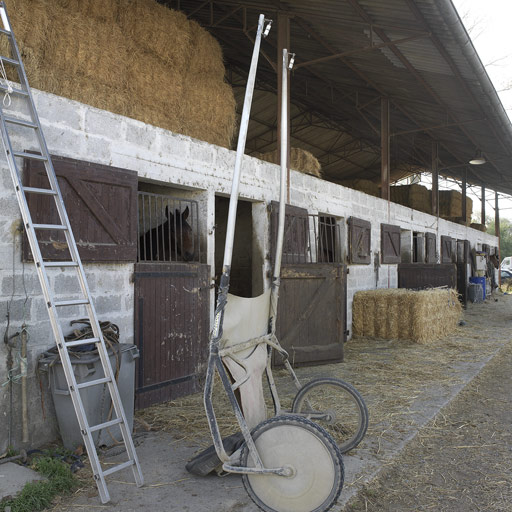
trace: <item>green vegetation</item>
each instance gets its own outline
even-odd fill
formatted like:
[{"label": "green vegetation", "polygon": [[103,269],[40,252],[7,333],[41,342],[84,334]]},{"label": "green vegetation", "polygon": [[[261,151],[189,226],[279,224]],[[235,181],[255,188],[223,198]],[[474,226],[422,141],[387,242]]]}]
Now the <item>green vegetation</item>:
[{"label": "green vegetation", "polygon": [[36,459],[31,467],[47,478],[47,480],[27,484],[16,498],[0,502],[1,508],[11,507],[11,512],[36,512],[41,511],[50,505],[54,497],[58,494],[63,494],[68,492],[74,488],[77,484],[67,464],[58,459],[47,456],[43,456]]},{"label": "green vegetation", "polygon": [[[505,219],[500,219],[500,239],[501,259],[502,259],[508,256],[512,256],[512,221]],[[487,218],[487,233],[491,234],[495,234],[495,224],[494,219]]]}]

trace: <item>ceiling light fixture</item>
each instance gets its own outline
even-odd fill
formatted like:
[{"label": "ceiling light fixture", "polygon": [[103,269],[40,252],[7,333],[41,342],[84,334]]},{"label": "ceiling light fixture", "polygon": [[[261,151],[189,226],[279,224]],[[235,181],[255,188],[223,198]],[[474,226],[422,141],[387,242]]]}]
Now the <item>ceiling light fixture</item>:
[{"label": "ceiling light fixture", "polygon": [[469,164],[474,165],[481,165],[486,163],[486,160],[481,151],[482,150],[477,150],[474,157],[471,160],[470,158]]}]

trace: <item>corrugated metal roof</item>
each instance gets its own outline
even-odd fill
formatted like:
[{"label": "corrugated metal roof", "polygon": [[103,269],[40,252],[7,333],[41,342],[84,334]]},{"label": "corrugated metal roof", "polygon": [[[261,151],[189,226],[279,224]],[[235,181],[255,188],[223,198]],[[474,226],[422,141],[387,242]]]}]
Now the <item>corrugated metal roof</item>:
[{"label": "corrugated metal roof", "polygon": [[[380,97],[388,97],[391,104],[391,169],[401,164],[430,167],[432,141],[438,141],[442,173],[457,178],[462,177],[466,164],[478,148],[486,155],[488,163],[478,167],[468,167],[468,181],[512,195],[512,127],[503,107],[450,0],[298,0],[294,1],[246,0],[174,0],[162,3],[182,10],[210,30],[223,46],[228,73],[240,107],[243,101],[245,76],[249,65],[255,26],[260,12],[277,21],[278,13],[290,16],[290,51],[297,53],[296,67],[291,76],[291,132],[292,146],[310,150],[322,163],[326,179],[337,181],[356,178],[379,180],[380,116]],[[266,57],[260,60],[247,148],[249,152],[269,151],[275,148],[277,140],[277,123],[276,72],[268,61],[277,60],[277,31],[275,25],[270,36],[261,46]],[[305,66],[300,64],[343,52],[344,56]]]}]

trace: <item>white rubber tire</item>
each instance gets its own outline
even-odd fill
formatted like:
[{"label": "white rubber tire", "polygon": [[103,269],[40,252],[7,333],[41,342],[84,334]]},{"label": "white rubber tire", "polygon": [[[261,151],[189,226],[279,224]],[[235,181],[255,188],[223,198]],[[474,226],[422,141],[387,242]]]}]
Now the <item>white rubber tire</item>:
[{"label": "white rubber tire", "polygon": [[[341,454],[335,442],[325,430],[309,420],[297,416],[288,415],[272,418],[258,425],[252,433],[257,449],[265,468],[290,467],[293,471],[293,476],[285,477],[272,474],[243,474],[243,483],[249,495],[260,508],[267,512],[325,512],[333,506],[342,491],[344,476],[344,468]],[[246,445],[241,453],[241,465],[251,467],[253,463]]]}]

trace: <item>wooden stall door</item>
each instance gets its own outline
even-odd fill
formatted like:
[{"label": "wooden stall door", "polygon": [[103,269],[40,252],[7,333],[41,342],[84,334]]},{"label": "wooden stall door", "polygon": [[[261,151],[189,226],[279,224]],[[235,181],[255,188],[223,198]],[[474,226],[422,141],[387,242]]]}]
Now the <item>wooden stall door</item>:
[{"label": "wooden stall door", "polygon": [[209,311],[209,286],[210,266],[202,264],[156,264],[140,263],[135,265],[135,340],[140,352],[140,357],[137,361],[136,374],[136,408],[143,408],[153,404],[168,401],[200,390],[199,380],[204,372],[208,351]]},{"label": "wooden stall door", "polygon": [[[343,345],[346,340],[346,266],[341,264],[284,265],[281,274],[281,284],[277,322],[277,335],[281,344],[289,354],[291,365],[302,365],[343,360]],[[275,355],[274,363],[279,365],[282,359]]]},{"label": "wooden stall door", "polygon": [[445,286],[452,288],[457,288],[457,269],[455,264],[430,264],[408,263],[403,263],[398,265],[398,288],[405,288],[417,290]]}]

